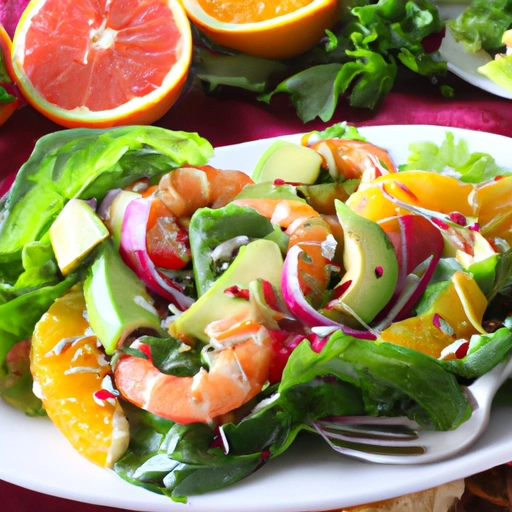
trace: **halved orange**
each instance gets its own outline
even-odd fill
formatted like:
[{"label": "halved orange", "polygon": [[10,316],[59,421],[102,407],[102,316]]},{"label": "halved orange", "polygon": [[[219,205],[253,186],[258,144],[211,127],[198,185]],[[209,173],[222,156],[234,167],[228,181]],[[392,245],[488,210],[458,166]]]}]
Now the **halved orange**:
[{"label": "halved orange", "polygon": [[37,324],[32,338],[31,359],[31,370],[34,380],[34,390],[40,397],[50,419],[65,436],[75,449],[89,460],[103,467],[110,467],[126,450],[129,438],[128,423],[115,395],[109,389],[111,368],[102,351],[98,346],[97,339],[91,331],[85,315],[85,302],[81,288],[76,287],[55,302]]},{"label": "halved orange", "polygon": [[184,6],[190,19],[209,37],[218,44],[260,57],[278,59],[291,57],[300,54],[318,43],[325,34],[325,30],[331,28],[339,18],[341,1],[339,0],[182,0]]},{"label": "halved orange", "polygon": [[107,127],[128,124],[149,124],[160,118],[179,97],[189,70],[192,52],[192,39],[189,22],[181,4],[176,0],[32,0],[20,20],[13,40],[12,59],[18,85],[28,102],[47,117],[66,127]]},{"label": "halved orange", "polygon": [[[9,86],[12,85],[15,79],[10,56],[12,43],[8,34],[2,25],[0,25],[0,86],[4,87],[9,94],[11,94]],[[16,97],[15,99],[6,103],[0,103],[0,126],[5,123],[5,122],[21,104],[20,100]]]}]

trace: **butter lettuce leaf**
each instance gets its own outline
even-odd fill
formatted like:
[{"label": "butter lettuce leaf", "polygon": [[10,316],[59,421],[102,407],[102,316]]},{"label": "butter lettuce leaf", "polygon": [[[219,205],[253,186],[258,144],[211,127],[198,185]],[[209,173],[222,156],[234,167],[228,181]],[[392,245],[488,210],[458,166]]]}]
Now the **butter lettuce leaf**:
[{"label": "butter lettuce leaf", "polygon": [[184,164],[201,165],[207,162],[213,151],[210,144],[196,134],[175,132],[152,126],[132,126],[113,129],[96,130],[90,129],[76,129],[61,131],[44,136],[38,141],[30,158],[21,168],[0,213],[0,264],[19,259],[24,245],[41,239],[65,204],[71,198],[94,198],[101,200],[110,188],[122,188],[142,177],[156,177]]}]

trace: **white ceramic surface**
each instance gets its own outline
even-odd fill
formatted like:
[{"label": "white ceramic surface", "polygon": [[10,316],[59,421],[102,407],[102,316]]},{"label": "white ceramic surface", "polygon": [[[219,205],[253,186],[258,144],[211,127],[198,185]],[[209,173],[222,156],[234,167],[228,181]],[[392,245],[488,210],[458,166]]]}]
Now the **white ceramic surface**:
[{"label": "white ceramic surface", "polygon": [[[317,511],[344,507],[388,498],[428,488],[484,470],[512,459],[512,386],[509,390],[510,400],[502,400],[494,405],[489,430],[469,451],[459,457],[439,463],[417,466],[385,466],[359,462],[335,454],[318,438],[302,438],[285,454],[269,463],[254,475],[231,487],[208,495],[190,498],[188,505],[174,503],[169,499],[128,484],[111,472],[92,465],[75,452],[48,420],[29,418],[0,401],[0,478],[37,491],[85,502],[148,512],[284,512]],[[392,156],[398,164],[406,160],[409,142],[421,140],[442,142],[446,128],[419,125],[365,128],[360,131],[373,142],[390,150]],[[213,164],[225,168],[238,168],[250,172],[258,158],[274,139],[269,139],[217,149]],[[454,129],[449,129],[457,136],[465,137],[473,151],[487,151],[494,155],[499,165],[511,165],[512,139],[486,133]],[[297,142],[300,136],[282,137]]]},{"label": "white ceramic surface", "polygon": [[[447,63],[449,71],[450,71],[469,83],[494,95],[509,99],[512,99],[512,92],[508,91],[491,80],[478,72],[478,68],[490,62],[492,58],[486,51],[482,50],[475,53],[466,53],[462,45],[455,40],[447,27],[445,36],[439,49],[441,56]],[[456,5],[443,5],[439,7],[442,19],[446,20],[455,18],[463,11],[466,6]]]}]

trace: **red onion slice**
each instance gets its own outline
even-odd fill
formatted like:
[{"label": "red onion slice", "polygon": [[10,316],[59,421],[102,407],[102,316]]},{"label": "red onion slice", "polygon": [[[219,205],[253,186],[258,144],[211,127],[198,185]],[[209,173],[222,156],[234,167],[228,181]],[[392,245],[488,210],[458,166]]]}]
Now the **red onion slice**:
[{"label": "red onion slice", "polygon": [[146,229],[152,201],[151,197],[141,197],[130,201],[126,209],[121,230],[120,253],[124,261],[146,285],[150,289],[170,301],[183,311],[192,305],[194,301],[183,293],[180,287],[158,271],[148,255],[146,243]]},{"label": "red onion slice", "polygon": [[328,318],[316,311],[307,301],[300,286],[298,270],[298,258],[302,250],[297,244],[288,251],[284,264],[281,281],[281,288],[284,300],[292,313],[302,322],[309,327],[316,327],[320,326],[331,327],[337,327],[344,333],[360,339],[374,340],[377,338],[374,332],[355,330]]}]

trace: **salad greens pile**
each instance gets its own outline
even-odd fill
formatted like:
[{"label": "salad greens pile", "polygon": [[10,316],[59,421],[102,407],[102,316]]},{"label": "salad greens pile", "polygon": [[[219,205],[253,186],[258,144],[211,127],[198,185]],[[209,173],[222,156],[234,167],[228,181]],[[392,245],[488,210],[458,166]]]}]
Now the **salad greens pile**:
[{"label": "salad greens pile", "polygon": [[[468,269],[489,300],[486,319],[499,321],[498,329],[470,337],[466,354],[442,360],[380,339],[359,338],[346,331],[330,328],[313,336],[300,336],[294,345],[280,347],[276,360],[278,378],[268,382],[256,397],[233,412],[220,427],[201,423],[180,424],[157,416],[122,400],[122,406],[130,424],[130,445],[113,469],[127,481],[179,501],[232,484],[250,475],[270,459],[284,453],[301,431],[315,432],[315,422],[325,417],[359,415],[408,416],[426,429],[453,430],[470,417],[472,410],[459,386],[486,373],[506,356],[512,348],[511,322],[505,306],[512,296],[512,253],[505,241],[496,254]],[[49,237],[50,226],[71,198],[100,202],[110,190],[126,187],[144,176],[155,184],[161,176],[183,165],[201,166],[212,156],[212,145],[197,135],[151,127],[134,126],[107,130],[76,129],[53,133],[42,138],[21,170],[10,193],[0,202],[0,396],[29,414],[45,414],[40,401],[31,394],[32,381],[26,358],[24,367],[7,354],[25,350],[37,321],[72,285],[85,279],[97,253],[89,254],[75,271],[64,277],[59,270]],[[188,270],[194,272],[197,296],[205,295],[224,270],[211,265],[212,253],[221,245],[238,237],[272,240],[286,251],[288,237],[256,210],[232,204],[216,209],[197,209],[188,226],[193,261]],[[461,181],[474,184],[501,176],[512,176],[512,171],[500,168],[489,154],[471,153],[465,143],[448,134],[441,146],[428,142],[412,144],[409,159],[399,171],[422,169],[459,176]],[[371,26],[375,30],[359,41],[369,53],[373,34],[392,29],[395,42],[400,31],[426,35],[425,27],[436,17],[427,3],[421,17],[412,3],[389,3],[385,0],[355,11],[361,27]],[[153,365],[164,374],[192,378],[205,364],[205,354],[200,344],[183,350],[183,341],[170,337],[154,337],[143,333],[136,341],[149,348]],[[450,284],[453,276],[463,267],[454,257],[442,257],[411,316],[423,315]],[[348,139],[364,145],[366,140],[355,128],[342,124],[308,135],[318,141]],[[437,64],[412,44],[397,57],[407,63],[423,61],[419,67],[433,69]],[[123,347],[112,357],[112,365],[124,353],[147,359],[148,355],[140,349]],[[395,19],[402,8],[408,22],[385,25],[383,19]],[[318,178],[326,185],[340,185],[326,172]],[[397,66],[392,56],[376,52],[387,66]],[[451,328],[441,317],[438,321],[442,330]],[[297,193],[295,186],[286,185],[287,194]],[[255,299],[265,303],[265,296],[255,293]],[[356,102],[358,87],[351,90]]]},{"label": "salad greens pile", "polygon": [[506,55],[506,46],[503,37],[505,32],[512,28],[512,0],[473,0],[470,4],[458,18],[448,22],[448,26],[453,35],[455,40],[461,43],[467,52],[474,53],[484,49],[495,59],[477,70],[507,90],[512,91],[512,55]]},{"label": "salad greens pile", "polygon": [[282,93],[288,94],[300,118],[306,122],[318,117],[324,121],[331,120],[340,96],[345,97],[352,106],[374,109],[389,92],[394,84],[400,64],[423,76],[431,77],[446,74],[446,63],[440,59],[437,52],[428,53],[421,44],[427,37],[440,32],[443,27],[436,5],[429,0],[356,0],[350,4],[339,22],[316,47],[295,58],[282,61],[275,61],[237,54],[216,46],[214,54],[207,48],[213,45],[197,32],[196,73],[199,78],[209,84],[210,91],[221,85],[229,85],[260,93],[259,99],[268,103],[275,94]]}]

